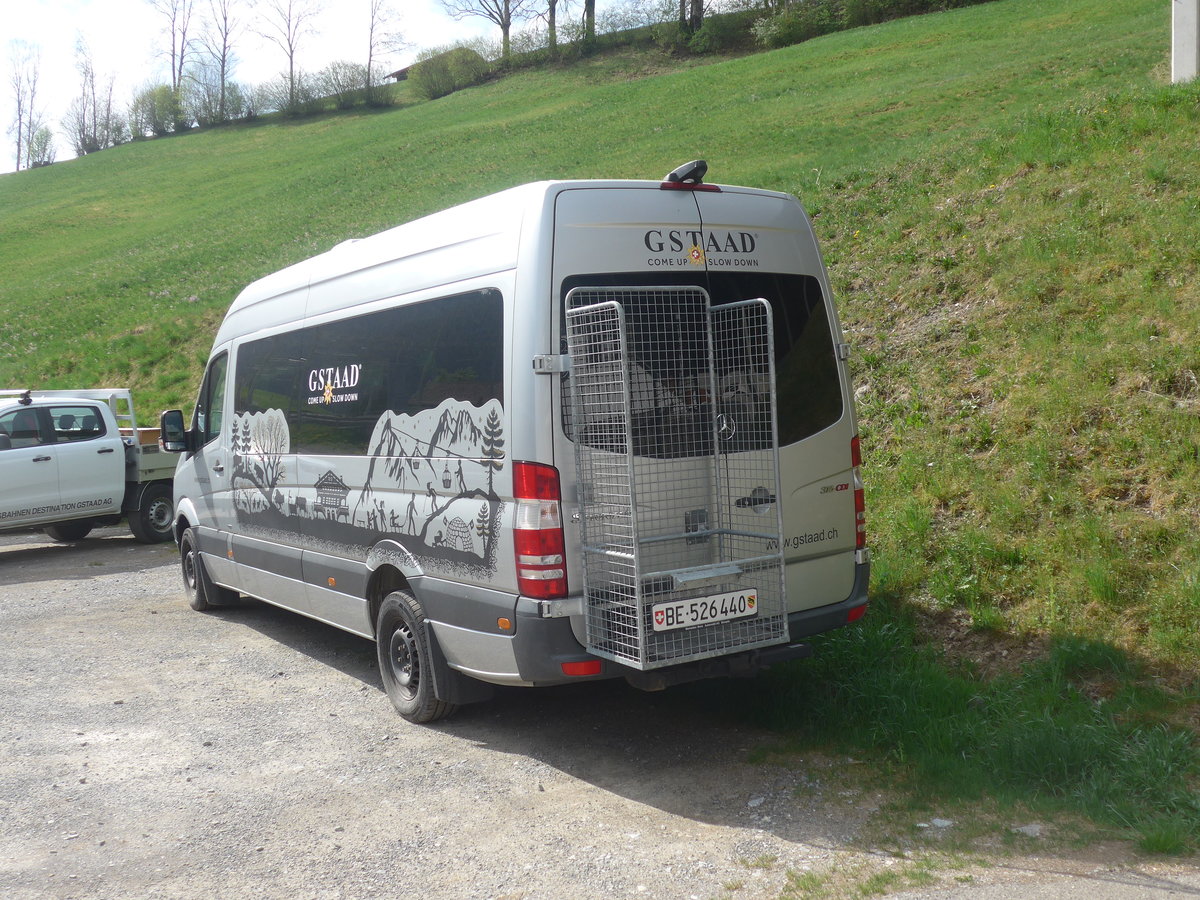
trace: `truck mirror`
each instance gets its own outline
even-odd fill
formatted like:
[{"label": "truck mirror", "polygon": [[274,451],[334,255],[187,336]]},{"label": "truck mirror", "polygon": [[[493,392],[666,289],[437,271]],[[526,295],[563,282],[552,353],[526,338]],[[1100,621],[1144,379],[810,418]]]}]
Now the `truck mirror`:
[{"label": "truck mirror", "polygon": [[189,436],[185,426],[182,411],[176,409],[163,411],[160,417],[160,443],[163,450],[170,452],[186,452],[189,448]]}]

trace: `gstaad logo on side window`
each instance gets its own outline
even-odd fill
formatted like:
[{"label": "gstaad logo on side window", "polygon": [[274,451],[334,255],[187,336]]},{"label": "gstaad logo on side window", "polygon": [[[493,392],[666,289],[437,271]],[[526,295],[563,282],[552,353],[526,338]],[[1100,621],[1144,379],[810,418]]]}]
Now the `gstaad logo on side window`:
[{"label": "gstaad logo on side window", "polygon": [[311,370],[308,377],[308,386],[309,392],[308,405],[327,404],[358,401],[358,391],[342,392],[358,386],[362,369],[362,364],[351,364],[340,367],[331,367]]}]

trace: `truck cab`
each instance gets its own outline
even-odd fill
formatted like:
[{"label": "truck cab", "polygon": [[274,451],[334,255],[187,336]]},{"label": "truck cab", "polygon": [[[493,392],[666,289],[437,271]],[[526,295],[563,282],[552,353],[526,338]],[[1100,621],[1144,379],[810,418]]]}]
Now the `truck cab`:
[{"label": "truck cab", "polygon": [[81,541],[96,525],[113,524],[127,513],[134,536],[146,543],[170,539],[171,461],[156,464],[150,461],[158,452],[158,446],[142,447],[128,391],[112,391],[0,391],[0,484],[0,530],[40,529],[58,541]]}]

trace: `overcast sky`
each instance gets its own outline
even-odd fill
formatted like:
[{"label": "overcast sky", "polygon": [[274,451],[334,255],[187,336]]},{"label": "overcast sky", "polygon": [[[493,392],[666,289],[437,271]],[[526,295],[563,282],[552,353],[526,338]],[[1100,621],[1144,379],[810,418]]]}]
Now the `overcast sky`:
[{"label": "overcast sky", "polygon": [[[11,41],[22,40],[40,49],[38,107],[45,111],[47,124],[55,131],[58,161],[74,156],[60,123],[80,87],[74,47],[81,36],[90,50],[99,82],[105,83],[110,75],[115,77],[114,97],[123,111],[138,89],[151,83],[169,83],[169,40],[164,36],[165,19],[144,0],[8,0],[0,17],[0,127],[0,172],[11,171],[15,163],[15,136],[7,133],[15,118],[14,94],[11,84]],[[314,24],[314,33],[302,43],[299,56],[303,69],[315,72],[336,59],[364,62],[369,0],[319,0],[325,9]],[[481,18],[457,22],[444,15],[440,0],[392,0],[403,33],[413,48],[388,59],[398,67],[409,62],[419,48],[448,44],[480,34],[499,40],[499,29]],[[279,48],[245,29],[235,45],[238,62],[233,79],[253,86],[270,80],[286,69],[286,58]],[[207,0],[196,0],[192,31],[198,33],[199,19],[207,14]],[[245,23],[253,19],[247,0],[239,0],[240,18]]]}]

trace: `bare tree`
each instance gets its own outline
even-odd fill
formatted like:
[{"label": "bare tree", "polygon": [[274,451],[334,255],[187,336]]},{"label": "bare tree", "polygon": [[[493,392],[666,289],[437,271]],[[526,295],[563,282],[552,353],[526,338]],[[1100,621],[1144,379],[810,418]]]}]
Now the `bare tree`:
[{"label": "bare tree", "polygon": [[447,13],[458,20],[470,17],[481,17],[493,22],[502,30],[502,59],[506,61],[510,58],[510,34],[513,24],[529,16],[533,0],[442,0],[442,4]]},{"label": "bare tree", "polygon": [[216,87],[215,121],[227,121],[231,116],[228,89],[233,68],[236,62],[233,47],[240,25],[235,16],[235,0],[208,0],[208,16],[203,25],[199,41],[206,59],[203,69],[212,76],[204,79],[205,88]]},{"label": "bare tree", "polygon": [[375,89],[378,75],[376,71],[379,57],[404,49],[407,45],[397,27],[398,23],[396,13],[389,0],[369,0],[368,48],[365,85],[367,102],[372,103],[375,99]]},{"label": "bare tree", "polygon": [[547,40],[550,53],[554,54],[557,49],[557,14],[559,10],[566,12],[572,0],[543,0],[545,9],[537,14],[547,22]]},{"label": "bare tree", "polygon": [[287,56],[288,63],[287,82],[288,88],[287,107],[289,112],[294,112],[298,107],[297,75],[296,60],[301,40],[311,32],[313,19],[322,11],[316,0],[265,0],[264,7],[265,26],[260,35],[278,46]]},{"label": "bare tree", "polygon": [[190,48],[189,33],[194,6],[194,0],[147,0],[150,6],[164,17],[167,23],[165,30],[170,41],[171,87],[177,94],[181,90],[187,58]]},{"label": "bare tree", "polygon": [[589,44],[594,43],[596,35],[595,28],[595,0],[583,0],[584,10],[584,43]]},{"label": "bare tree", "polygon": [[109,76],[106,84],[99,84],[89,50],[81,37],[76,44],[77,68],[81,77],[80,93],[71,104],[63,123],[69,134],[73,147],[78,155],[85,155],[117,145],[125,140],[125,123],[117,113],[113,100],[114,76]]},{"label": "bare tree", "polygon": [[15,169],[29,168],[31,164],[30,155],[30,146],[36,133],[42,124],[42,114],[37,105],[37,94],[40,63],[40,53],[37,48],[19,40],[10,42],[10,55],[11,63],[10,82],[15,109],[14,118],[8,129],[9,134],[15,136],[16,162]]}]

